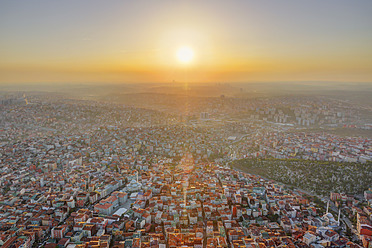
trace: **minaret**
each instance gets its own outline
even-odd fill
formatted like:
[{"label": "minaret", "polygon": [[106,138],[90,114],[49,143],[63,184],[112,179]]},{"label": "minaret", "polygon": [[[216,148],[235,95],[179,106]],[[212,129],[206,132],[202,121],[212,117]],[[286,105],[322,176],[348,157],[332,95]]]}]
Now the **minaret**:
[{"label": "minaret", "polygon": [[329,208],[329,202],[328,200],[327,205],[326,214],[328,214]]},{"label": "minaret", "polygon": [[340,226],[340,213],[341,209],[339,209],[338,217],[338,221],[336,222],[338,222],[338,226]]},{"label": "minaret", "polygon": [[138,182],[138,171],[136,171],[137,173],[137,184]]}]

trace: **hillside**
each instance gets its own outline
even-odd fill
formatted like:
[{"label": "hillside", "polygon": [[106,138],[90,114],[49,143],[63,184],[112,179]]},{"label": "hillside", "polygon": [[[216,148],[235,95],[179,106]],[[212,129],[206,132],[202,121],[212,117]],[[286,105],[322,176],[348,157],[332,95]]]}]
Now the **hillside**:
[{"label": "hillside", "polygon": [[255,174],[303,189],[321,195],[328,196],[330,192],[341,192],[353,194],[360,194],[365,190],[372,186],[372,163],[370,162],[365,164],[355,163],[345,163],[321,161],[293,160],[283,160],[271,159],[263,160],[241,159],[233,162],[232,166],[238,169]]}]

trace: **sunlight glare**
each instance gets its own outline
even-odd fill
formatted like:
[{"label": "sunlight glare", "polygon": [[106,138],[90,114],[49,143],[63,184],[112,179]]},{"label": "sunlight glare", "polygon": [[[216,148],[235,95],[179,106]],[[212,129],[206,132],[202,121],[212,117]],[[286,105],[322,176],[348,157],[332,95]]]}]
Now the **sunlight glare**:
[{"label": "sunlight glare", "polygon": [[185,46],[180,48],[177,50],[177,59],[182,63],[190,63],[194,57],[194,51],[189,47]]}]

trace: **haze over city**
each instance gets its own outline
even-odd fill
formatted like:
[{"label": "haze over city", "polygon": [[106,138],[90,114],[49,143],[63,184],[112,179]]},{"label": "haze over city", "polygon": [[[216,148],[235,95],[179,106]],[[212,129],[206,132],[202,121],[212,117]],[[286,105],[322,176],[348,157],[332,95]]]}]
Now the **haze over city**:
[{"label": "haze over city", "polygon": [[372,1],[329,0],[325,1],[263,0],[259,1],[173,0],[100,1],[96,0],[30,1],[0,1],[0,248],[7,248],[228,248],[322,248],[327,247],[372,248]]}]

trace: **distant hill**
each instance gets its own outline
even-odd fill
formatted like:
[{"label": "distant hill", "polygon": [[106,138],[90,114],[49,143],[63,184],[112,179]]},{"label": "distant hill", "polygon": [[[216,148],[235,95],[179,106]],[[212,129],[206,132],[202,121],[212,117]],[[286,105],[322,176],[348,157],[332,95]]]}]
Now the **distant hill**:
[{"label": "distant hill", "polygon": [[[372,108],[372,83],[349,83],[327,82],[272,82],[228,83],[193,83],[174,82],[170,83],[69,83],[17,84],[0,84],[0,92],[11,91],[34,91],[62,93],[65,97],[69,97],[84,99],[112,101],[116,101],[120,98],[136,98],[137,94],[146,94],[150,97],[153,94],[176,95],[174,96],[185,95],[193,97],[219,97],[222,95],[229,97],[240,98],[264,98],[288,96],[323,96],[340,100],[351,103],[357,104],[367,108]],[[130,97],[131,93],[136,96]]]}]

